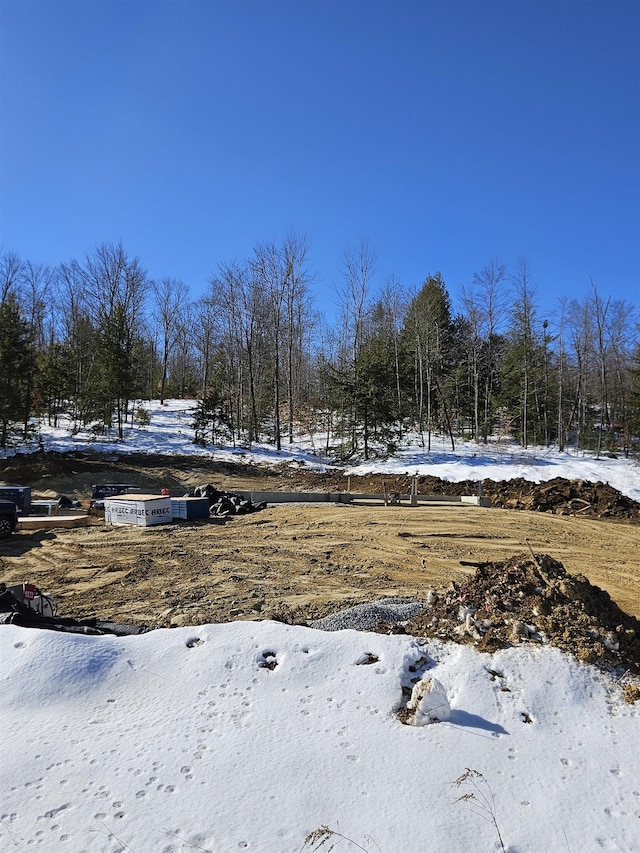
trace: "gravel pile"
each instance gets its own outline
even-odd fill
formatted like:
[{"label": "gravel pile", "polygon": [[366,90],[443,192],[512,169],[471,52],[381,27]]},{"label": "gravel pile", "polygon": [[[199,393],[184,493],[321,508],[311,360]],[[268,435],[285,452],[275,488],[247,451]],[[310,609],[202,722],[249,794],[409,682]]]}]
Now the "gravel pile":
[{"label": "gravel pile", "polygon": [[307,622],[308,626],[326,631],[334,631],[348,629],[364,631],[375,631],[381,626],[387,624],[401,624],[416,617],[427,607],[426,603],[421,603],[409,598],[390,597],[369,603],[357,605],[344,611],[329,615],[325,617]]}]

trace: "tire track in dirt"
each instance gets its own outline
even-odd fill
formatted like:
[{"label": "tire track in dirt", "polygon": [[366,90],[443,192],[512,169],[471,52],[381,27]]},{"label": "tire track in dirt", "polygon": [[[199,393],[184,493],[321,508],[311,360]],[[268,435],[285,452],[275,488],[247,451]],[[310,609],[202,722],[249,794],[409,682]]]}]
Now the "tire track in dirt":
[{"label": "tire track in dirt", "polygon": [[640,617],[640,525],[519,511],[456,506],[384,507],[385,506],[274,505],[257,514],[220,521],[186,522],[150,528],[107,527],[96,518],[85,528],[55,530],[47,533],[21,531],[0,543],[0,579],[9,583],[30,581],[54,596],[62,616],[89,616],[154,625],[186,624],[260,618],[311,619],[355,604],[391,595],[424,597],[429,587],[441,588],[474,572],[470,563],[505,559],[531,549],[558,559],[572,575],[584,574],[591,582],[606,589],[624,610]]}]

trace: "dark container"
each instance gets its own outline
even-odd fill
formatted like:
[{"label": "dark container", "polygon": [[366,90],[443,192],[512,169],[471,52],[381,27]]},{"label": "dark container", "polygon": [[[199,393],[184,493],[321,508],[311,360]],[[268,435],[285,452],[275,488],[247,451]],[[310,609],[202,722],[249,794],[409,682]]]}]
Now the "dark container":
[{"label": "dark container", "polygon": [[31,487],[23,486],[0,486],[0,498],[12,501],[16,504],[19,515],[29,515],[31,507]]}]

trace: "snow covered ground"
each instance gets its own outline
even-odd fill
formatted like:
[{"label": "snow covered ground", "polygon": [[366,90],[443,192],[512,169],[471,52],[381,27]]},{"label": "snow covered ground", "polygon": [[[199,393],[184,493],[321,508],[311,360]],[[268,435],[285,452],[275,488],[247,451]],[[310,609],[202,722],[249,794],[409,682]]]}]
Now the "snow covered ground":
[{"label": "snow covered ground", "polygon": [[[412,638],[345,631],[328,633],[270,622],[251,622],[157,631],[130,638],[76,636],[7,626],[0,631],[2,745],[0,843],[1,850],[101,851],[250,851],[288,853],[314,849],[304,837],[323,826],[347,836],[336,849],[412,853],[500,850],[497,834],[478,802],[454,802],[473,788],[452,784],[468,769],[481,773],[507,851],[639,851],[640,845],[640,708],[623,703],[618,688],[593,669],[552,648],[512,649],[488,656],[454,644],[421,646]],[[417,727],[400,724],[394,713],[415,664],[443,684],[451,710],[450,720]]]},{"label": "snow covered ground", "polygon": [[[430,454],[418,445],[418,436],[408,436],[405,444],[390,460],[363,463],[350,468],[352,474],[365,474],[370,472],[389,473],[429,474],[450,481],[491,479],[504,480],[520,477],[535,482],[547,481],[556,477],[578,478],[595,482],[605,482],[635,500],[640,502],[640,466],[637,461],[621,458],[595,458],[594,454],[536,447],[523,449],[514,443],[496,442],[486,445],[460,441],[453,453],[448,438],[438,436],[433,439]],[[169,400],[161,407],[158,402],[140,404],[149,412],[149,426],[127,427],[124,443],[112,436],[107,440],[94,438],[86,431],[71,435],[68,429],[53,429],[41,424],[42,444],[46,450],[62,452],[90,447],[96,451],[120,454],[135,452],[159,452],[212,457],[220,461],[240,461],[257,464],[289,463],[295,465],[303,464],[309,468],[325,469],[330,463],[323,454],[325,435],[297,437],[293,445],[284,444],[281,453],[268,444],[254,445],[251,450],[227,447],[206,448],[193,444],[192,413],[196,401]]]},{"label": "snow covered ground", "polygon": [[[190,851],[292,853],[311,850],[380,853],[455,853],[504,849],[514,853],[640,851],[640,706],[624,704],[619,684],[553,647],[521,647],[487,655],[468,647],[351,631],[327,632],[269,622],[236,623],[152,631],[136,637],[89,637],[4,626],[0,628],[0,849],[113,853],[177,853]],[[410,447],[383,469],[427,473],[451,479],[524,476],[536,481],[558,476],[606,481],[639,500],[639,471],[632,462],[536,451],[496,450],[490,455],[475,445],[455,454],[439,449],[427,457]],[[151,410],[151,425],[129,436],[125,445],[107,444],[108,451],[196,452],[183,400]],[[450,718],[422,726],[404,726],[396,716],[404,687],[420,676],[435,678],[444,687]],[[69,449],[69,437],[45,433],[42,440],[49,449]],[[244,460],[275,461],[276,453],[256,447]],[[325,464],[300,445],[306,463]],[[457,787],[454,782],[469,770],[474,772]]]}]

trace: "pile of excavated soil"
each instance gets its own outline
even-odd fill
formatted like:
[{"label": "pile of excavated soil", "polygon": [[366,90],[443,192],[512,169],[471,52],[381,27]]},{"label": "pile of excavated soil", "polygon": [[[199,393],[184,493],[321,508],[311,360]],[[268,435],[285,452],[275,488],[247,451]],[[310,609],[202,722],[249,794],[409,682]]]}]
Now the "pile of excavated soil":
[{"label": "pile of excavated soil", "polygon": [[528,510],[543,512],[550,512],[560,515],[572,515],[590,517],[640,519],[640,504],[622,494],[608,484],[600,482],[594,483],[581,480],[567,480],[559,477],[538,485],[519,478],[514,480],[494,483],[486,482],[486,493],[491,495],[493,505],[509,509]]},{"label": "pile of excavated soil", "polygon": [[[605,591],[590,583],[585,577],[569,575],[560,562],[545,554],[523,554],[504,561],[481,563],[473,575],[461,583],[453,582],[444,593],[431,593],[429,607],[405,624],[402,630],[412,634],[472,644],[485,651],[522,644],[549,644],[570,651],[582,662],[596,664],[608,670],[640,674],[640,620],[623,612]],[[398,630],[392,626],[386,626],[387,630]]]},{"label": "pile of excavated soil", "polygon": [[[572,515],[603,518],[640,519],[640,504],[624,495],[607,483],[557,478],[538,484],[519,478],[502,481],[493,480],[449,482],[433,476],[418,476],[417,481],[418,493],[424,495],[477,495],[479,488],[485,497],[490,497],[492,506],[498,508],[554,513],[560,515]],[[364,477],[350,476],[349,481],[353,492],[383,493],[385,486],[389,492],[394,491],[406,494],[410,492],[412,479],[407,475],[368,475]],[[318,475],[328,492],[345,488],[346,477],[344,473],[338,476],[334,474]]]}]

